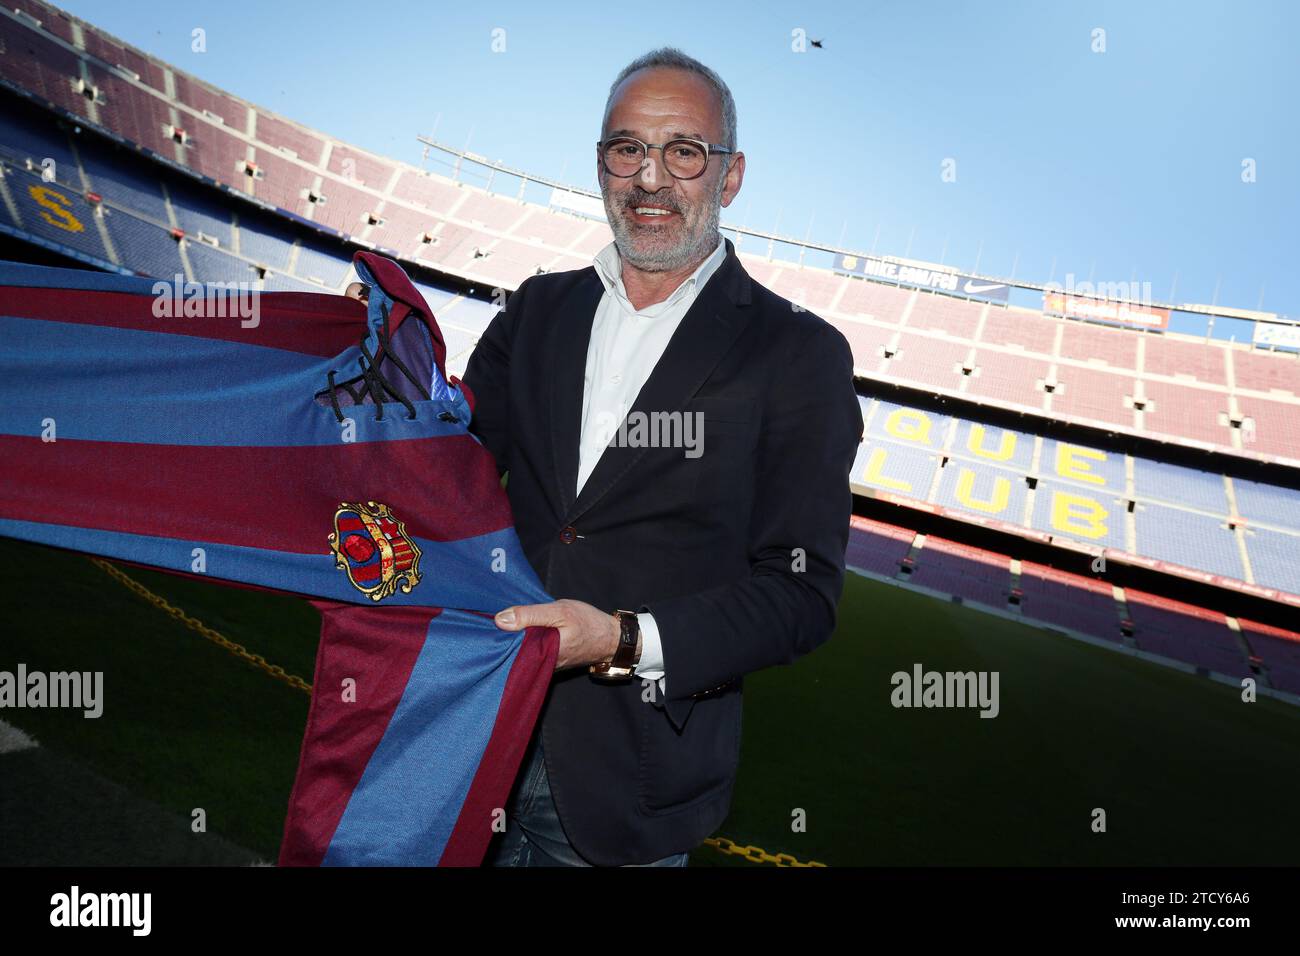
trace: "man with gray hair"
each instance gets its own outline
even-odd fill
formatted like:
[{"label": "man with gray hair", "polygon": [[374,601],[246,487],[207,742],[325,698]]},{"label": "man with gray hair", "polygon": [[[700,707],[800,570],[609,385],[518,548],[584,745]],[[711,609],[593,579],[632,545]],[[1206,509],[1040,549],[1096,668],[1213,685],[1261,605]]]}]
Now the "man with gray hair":
[{"label": "man with gray hair", "polygon": [[[800,658],[831,636],[842,586],[851,502],[849,472],[863,428],[848,342],[833,326],[751,280],[719,228],[720,207],[730,205],[742,186],[746,159],[736,146],[736,109],[729,89],[715,72],[678,50],[664,47],[629,63],[611,86],[594,158],[613,240],[588,268],[525,279],[479,340],[463,378],[477,398],[472,428],[505,473],[518,536],[553,603],[505,608],[496,616],[499,627],[555,626],[561,638],[556,671],[490,858],[497,865],[685,865],[688,851],[718,827],[729,810],[740,747],[743,674]],[[685,423],[677,436],[699,435],[696,444],[649,442],[631,425],[657,416]]]}]

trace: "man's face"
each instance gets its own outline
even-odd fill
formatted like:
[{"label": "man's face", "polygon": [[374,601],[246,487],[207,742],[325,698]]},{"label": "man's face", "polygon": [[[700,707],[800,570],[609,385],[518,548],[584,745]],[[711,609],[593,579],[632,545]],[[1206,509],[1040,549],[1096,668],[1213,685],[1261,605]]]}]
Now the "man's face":
[{"label": "man's face", "polygon": [[[622,179],[606,173],[597,150],[597,169],[607,216],[622,260],[645,272],[669,271],[686,267],[707,255],[717,245],[720,206],[729,205],[739,189],[743,170],[743,156],[734,156],[729,173],[723,174],[724,154],[711,154],[705,174],[693,180],[675,180],[663,165],[662,150],[651,148],[638,175]],[[650,68],[637,71],[625,79],[618,89],[601,139],[624,135],[652,144],[683,137],[710,143],[722,142],[722,118],[718,99],[707,80],[687,71],[669,68]],[[647,206],[670,210],[668,215],[638,215],[635,208]]]}]

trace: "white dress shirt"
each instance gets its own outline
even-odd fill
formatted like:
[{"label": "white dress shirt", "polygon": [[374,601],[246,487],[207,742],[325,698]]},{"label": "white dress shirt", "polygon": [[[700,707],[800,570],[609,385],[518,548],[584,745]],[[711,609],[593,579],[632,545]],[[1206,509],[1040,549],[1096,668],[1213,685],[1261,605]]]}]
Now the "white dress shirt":
[{"label": "white dress shirt", "polygon": [[[595,312],[586,361],[579,456],[578,491],[582,488],[657,363],[680,322],[695,301],[696,295],[726,258],[725,240],[720,237],[717,248],[664,301],[636,310],[627,297],[622,278],[622,264],[614,241],[597,253],[593,264],[606,289]],[[657,682],[661,693],[665,692],[663,651],[660,636],[651,613],[638,613],[643,650],[634,674]]]}]

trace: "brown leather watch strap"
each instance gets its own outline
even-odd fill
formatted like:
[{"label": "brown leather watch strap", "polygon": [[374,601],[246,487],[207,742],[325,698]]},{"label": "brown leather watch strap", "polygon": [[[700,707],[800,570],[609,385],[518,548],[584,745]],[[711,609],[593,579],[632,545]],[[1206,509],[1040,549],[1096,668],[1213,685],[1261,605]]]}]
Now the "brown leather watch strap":
[{"label": "brown leather watch strap", "polygon": [[590,665],[589,670],[593,676],[603,679],[622,679],[631,677],[639,658],[637,650],[640,634],[639,621],[635,612],[620,609],[611,613],[620,622],[620,641],[612,660]]}]

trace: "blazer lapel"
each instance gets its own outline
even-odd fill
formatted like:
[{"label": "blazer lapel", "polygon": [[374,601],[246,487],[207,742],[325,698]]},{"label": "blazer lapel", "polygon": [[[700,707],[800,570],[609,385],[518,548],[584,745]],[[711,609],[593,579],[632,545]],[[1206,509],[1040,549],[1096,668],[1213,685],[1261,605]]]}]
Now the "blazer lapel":
[{"label": "blazer lapel", "polygon": [[581,421],[586,359],[596,310],[605,290],[593,266],[589,267],[567,296],[558,303],[551,319],[551,330],[547,342],[547,352],[553,372],[548,381],[551,448],[561,513],[567,513],[572,505],[577,484]]},{"label": "blazer lapel", "polygon": [[[608,444],[575,501],[585,368],[595,311],[605,290],[593,267],[561,305],[555,335],[551,340],[555,370],[551,393],[551,423],[558,487],[566,525],[573,522],[596,503],[623,477],[628,474],[647,448]],[[700,292],[674,332],[664,352],[632,404],[629,414],[681,411],[707,379],[750,317],[744,307],[750,303],[750,279],[737,258],[732,241],[725,239],[726,258]]]}]

